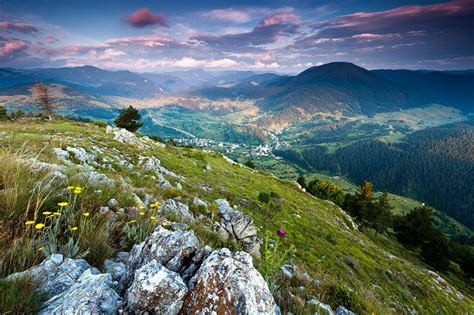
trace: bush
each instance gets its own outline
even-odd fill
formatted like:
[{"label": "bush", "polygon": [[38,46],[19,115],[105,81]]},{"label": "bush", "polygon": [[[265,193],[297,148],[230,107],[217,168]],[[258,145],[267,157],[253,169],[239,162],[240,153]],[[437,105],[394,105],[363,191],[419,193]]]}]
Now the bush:
[{"label": "bush", "polygon": [[268,204],[270,201],[270,194],[265,192],[260,192],[258,196],[258,200],[261,202],[265,204]]},{"label": "bush", "polygon": [[247,160],[244,165],[250,168],[254,169],[255,167],[255,165],[253,161],[251,160]]},{"label": "bush", "polygon": [[0,121],[6,121],[10,120],[10,118],[7,113],[7,110],[2,106],[0,106]]},{"label": "bush", "polygon": [[344,205],[344,195],[341,189],[335,184],[325,180],[313,180],[308,183],[306,188],[309,193],[319,198],[329,200],[340,206]]},{"label": "bush", "polygon": [[101,128],[105,128],[107,127],[107,123],[103,121],[94,121],[93,124]]}]

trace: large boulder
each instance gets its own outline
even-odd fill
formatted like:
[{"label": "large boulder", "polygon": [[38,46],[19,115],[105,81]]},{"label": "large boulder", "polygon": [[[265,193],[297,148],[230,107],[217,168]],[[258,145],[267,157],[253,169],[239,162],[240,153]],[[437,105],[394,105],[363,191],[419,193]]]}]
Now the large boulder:
[{"label": "large boulder", "polygon": [[108,133],[113,133],[114,137],[114,140],[125,144],[129,144],[137,146],[139,148],[144,149],[148,149],[150,148],[145,142],[147,141],[142,141],[142,139],[138,138],[135,134],[125,129],[120,128],[116,128],[109,126],[107,126],[106,131]]},{"label": "large boulder", "polygon": [[127,293],[128,310],[137,313],[149,312],[155,314],[177,314],[181,308],[184,298],[188,291],[187,287],[178,273],[169,270],[155,260],[153,260],[136,271],[133,282]]},{"label": "large boulder", "polygon": [[190,223],[194,222],[194,217],[192,213],[187,205],[179,202],[172,199],[167,199],[169,200],[165,200],[162,204],[161,211],[163,215],[170,215],[177,218],[182,221],[185,222]]},{"label": "large boulder", "polygon": [[186,314],[275,314],[276,306],[271,293],[266,283],[263,278],[253,266],[251,256],[243,252],[232,253],[226,248],[214,251],[206,258],[197,272],[192,278],[189,283],[190,292],[186,298],[181,313]]},{"label": "large boulder", "polygon": [[44,303],[44,307],[39,312],[40,315],[53,314],[116,314],[118,305],[120,298],[116,292],[111,288],[112,284],[112,280],[110,274],[93,274],[92,269],[88,269],[79,277],[75,283],[62,293],[53,297]]},{"label": "large boulder", "polygon": [[121,280],[122,286],[126,288],[132,283],[134,276],[136,270],[149,263],[154,260],[172,271],[179,272],[187,268],[187,263],[194,254],[198,251],[199,245],[199,240],[192,231],[171,231],[159,226],[156,230],[143,242],[133,247],[127,262],[128,271]]}]

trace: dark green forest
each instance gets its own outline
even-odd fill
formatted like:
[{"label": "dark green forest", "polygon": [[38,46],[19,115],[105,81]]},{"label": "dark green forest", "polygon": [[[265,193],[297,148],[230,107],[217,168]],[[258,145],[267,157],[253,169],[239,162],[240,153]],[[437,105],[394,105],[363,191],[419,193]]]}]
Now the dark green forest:
[{"label": "dark green forest", "polygon": [[386,190],[396,194],[404,195],[423,202],[450,215],[470,228],[474,228],[474,148],[474,130],[472,122],[468,123],[460,123],[416,132],[409,134],[406,140],[400,143],[389,143],[375,139],[360,141],[342,148],[331,154],[322,146],[312,146],[301,151],[289,150],[278,151],[278,155],[289,161],[309,170],[328,171],[334,174],[343,175],[358,183],[368,179],[381,190]]}]

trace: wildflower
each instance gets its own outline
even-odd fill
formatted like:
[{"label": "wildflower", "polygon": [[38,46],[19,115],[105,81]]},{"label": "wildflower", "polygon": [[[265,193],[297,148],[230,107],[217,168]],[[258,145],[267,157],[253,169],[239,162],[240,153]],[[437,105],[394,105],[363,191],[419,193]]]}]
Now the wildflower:
[{"label": "wildflower", "polygon": [[72,192],[75,194],[79,194],[83,191],[81,189],[77,189],[77,188]]},{"label": "wildflower", "polygon": [[277,235],[280,236],[284,236],[286,233],[287,232],[283,229],[279,229],[278,231],[277,229]]},{"label": "wildflower", "polygon": [[136,221],[136,220],[132,220],[127,223],[130,224],[137,222]]},{"label": "wildflower", "polygon": [[44,247],[40,247],[36,250],[39,251],[43,251]]},{"label": "wildflower", "polygon": [[55,215],[49,215],[45,217],[48,219],[51,218]]},{"label": "wildflower", "polygon": [[61,216],[61,213],[59,212],[55,212],[51,215],[56,216]]},{"label": "wildflower", "polygon": [[141,206],[140,204],[139,209],[144,209],[145,208],[142,204]]},{"label": "wildflower", "polygon": [[84,214],[83,212],[83,216],[88,217],[90,216],[90,213],[89,212],[85,212]]},{"label": "wildflower", "polygon": [[46,211],[41,214],[46,215],[50,215],[53,213],[49,211]]},{"label": "wildflower", "polygon": [[69,190],[72,190],[76,187],[74,186],[67,186],[68,191]]},{"label": "wildflower", "polygon": [[57,204],[59,205],[57,206],[64,207],[68,205],[68,202],[61,202]]},{"label": "wildflower", "polygon": [[75,231],[79,229],[77,228],[79,227],[75,226],[71,228],[71,231]]},{"label": "wildflower", "polygon": [[156,221],[158,219],[154,216],[152,216],[149,218],[153,221]]},{"label": "wildflower", "polygon": [[46,225],[42,223],[38,223],[40,224],[36,224],[35,227],[36,229],[40,230]]},{"label": "wildflower", "polygon": [[162,226],[166,228],[167,227],[169,226],[169,223],[165,222],[164,223],[163,221]]},{"label": "wildflower", "polygon": [[145,215],[145,212],[139,212],[140,215],[143,216]]},{"label": "wildflower", "polygon": [[26,221],[25,224],[27,225],[31,225],[35,224],[35,221]]}]

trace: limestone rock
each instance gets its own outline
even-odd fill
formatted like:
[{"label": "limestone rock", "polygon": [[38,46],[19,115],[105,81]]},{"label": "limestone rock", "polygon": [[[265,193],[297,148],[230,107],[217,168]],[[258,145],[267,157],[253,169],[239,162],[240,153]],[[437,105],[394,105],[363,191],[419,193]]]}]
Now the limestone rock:
[{"label": "limestone rock", "polygon": [[193,220],[195,220],[193,215],[188,206],[172,199],[167,199],[169,200],[164,201],[161,208],[162,214],[175,216],[182,220],[182,221],[190,223],[195,221]]},{"label": "limestone rock", "polygon": [[338,306],[335,311],[335,314],[338,315],[355,315],[357,314],[349,310],[343,306]]},{"label": "limestone rock", "polygon": [[189,286],[191,292],[186,298],[181,312],[187,314],[209,314],[213,313],[224,314],[275,314],[276,306],[271,293],[266,283],[263,278],[253,266],[251,256],[243,252],[232,253],[227,249],[224,248],[213,252],[206,258],[197,272],[190,281]]},{"label": "limestone rock", "polygon": [[87,270],[92,267],[83,259],[77,259],[63,258],[63,256],[59,254],[52,254],[49,258],[45,259],[42,263],[23,272],[12,274],[6,279],[15,279],[22,276],[27,275],[31,278],[32,281],[39,282],[38,289],[44,291],[48,299],[63,292],[73,285],[80,276]]},{"label": "limestone rock", "polygon": [[187,287],[178,273],[168,270],[155,260],[153,260],[136,270],[133,282],[128,291],[127,297],[129,310],[136,313],[147,312],[158,314],[177,314],[181,308],[184,298],[188,291]]},{"label": "limestone rock", "polygon": [[91,269],[87,269],[77,280],[77,281],[60,294],[56,295],[44,303],[44,308],[40,310],[39,315],[56,314],[117,314],[117,308],[120,298],[116,292],[111,288],[112,284],[112,280],[110,274],[93,274]]}]

